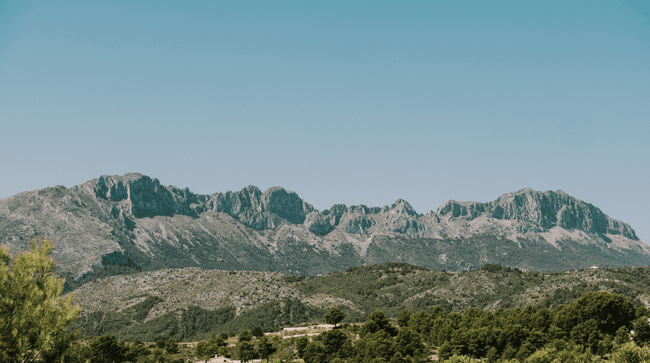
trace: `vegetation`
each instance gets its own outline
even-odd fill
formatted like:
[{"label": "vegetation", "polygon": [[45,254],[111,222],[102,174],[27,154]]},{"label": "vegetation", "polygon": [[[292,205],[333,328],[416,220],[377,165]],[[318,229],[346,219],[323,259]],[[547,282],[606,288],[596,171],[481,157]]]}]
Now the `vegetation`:
[{"label": "vegetation", "polygon": [[54,245],[52,241],[42,238],[30,242],[30,249],[11,258],[9,248],[0,248],[0,362],[32,362],[49,361],[63,354],[78,336],[65,330],[73,322],[79,311],[77,307],[72,306],[72,296],[60,298],[64,283],[63,279],[54,275],[55,263],[50,254]]},{"label": "vegetation", "polygon": [[[54,363],[73,362],[77,363],[154,362],[182,363],[187,359],[178,357],[181,353],[178,344],[171,338],[160,337],[157,341],[159,348],[152,352],[142,341],[129,342],[121,341],[110,335],[105,335],[82,342],[78,341],[80,332],[69,329],[79,312],[79,308],[72,305],[72,295],[61,297],[64,286],[64,280],[54,274],[56,266],[52,257],[53,242],[44,238],[31,240],[29,250],[12,257],[8,248],[0,248],[0,362]],[[159,301],[155,298],[145,298],[143,303],[135,305],[132,312],[134,318],[141,319],[145,312]]]},{"label": "vegetation", "polygon": [[[7,249],[0,249],[0,360],[10,362],[96,362],[181,363],[219,355],[247,362],[255,358],[270,362],[302,360],[306,363],[342,362],[369,363],[381,362],[402,363],[428,362],[437,359],[443,362],[596,362],[603,358],[616,362],[650,362],[650,310],[646,309],[649,269],[589,270],[555,273],[533,273],[488,264],[479,271],[450,273],[393,263],[350,269],[325,276],[284,281],[280,275],[265,281],[292,285],[281,287],[288,296],[249,307],[224,306],[209,310],[193,304],[155,314],[169,302],[155,290],[128,297],[128,304],[115,310],[88,312],[76,321],[87,340],[79,342],[79,332],[68,329],[79,310],[72,306],[72,296],[60,297],[64,282],[53,274],[54,264],[50,256],[52,242],[42,239],[32,242],[31,249],[11,259]],[[304,329],[290,335],[277,331],[281,328],[324,321],[336,326],[329,330]],[[363,309],[384,305],[389,313],[377,308],[366,315]],[[446,291],[454,285],[455,300]],[[361,317],[364,323],[350,324]],[[202,340],[190,345],[181,342]],[[259,285],[248,291],[259,291]]]},{"label": "vegetation", "polygon": [[[531,273],[496,265],[486,265],[479,271],[452,273],[428,270],[406,264],[390,263],[346,270],[319,277],[286,279],[278,276],[262,279],[260,274],[247,273],[249,277],[274,284],[284,284],[284,299],[257,298],[253,293],[264,289],[254,285],[239,294],[247,300],[260,302],[247,308],[245,304],[207,309],[194,305],[174,310],[156,310],[169,305],[163,294],[153,292],[130,296],[127,305],[114,310],[88,312],[77,321],[83,336],[97,336],[82,344],[75,343],[79,334],[65,329],[74,320],[78,310],[71,305],[72,297],[59,298],[64,282],[52,274],[55,267],[50,255],[52,243],[43,239],[32,243],[31,249],[11,259],[8,249],[1,249],[2,341],[3,361],[52,361],[64,357],[69,360],[105,362],[166,361],[220,354],[247,361],[259,357],[268,361],[274,353],[290,360],[299,357],[307,363],[337,361],[369,362],[376,359],[392,362],[423,361],[436,353],[442,360],[459,361],[470,359],[540,361],[577,357],[610,356],[614,359],[645,359],[645,346],[650,340],[650,315],[642,303],[646,300],[648,269],[585,270],[568,273]],[[364,319],[366,323],[328,331],[314,337],[284,340],[269,338],[263,332],[286,326],[319,322],[323,320],[331,324]],[[208,338],[193,349],[182,349],[178,342]],[[158,284],[173,280],[170,276],[158,274]],[[241,332],[236,342],[229,341],[227,333]],[[325,310],[325,301],[343,303]],[[227,274],[237,279],[242,277],[236,272]],[[155,342],[151,347],[137,339]],[[432,293],[448,290],[455,286],[454,292]],[[397,326],[389,320],[397,316]]]},{"label": "vegetation", "polygon": [[342,312],[340,308],[338,307],[333,307],[324,317],[326,323],[335,325],[342,321],[345,318],[346,314]]},{"label": "vegetation", "polygon": [[245,271],[209,271],[193,268],[178,270],[164,270],[110,278],[87,284],[76,290],[73,301],[83,308],[75,326],[83,337],[109,335],[122,339],[153,341],[157,336],[170,336],[180,341],[207,340],[211,335],[259,327],[266,331],[287,326],[320,322],[325,313],[337,306],[345,316],[341,323],[362,323],[372,311],[381,310],[390,318],[397,318],[400,311],[429,311],[438,305],[446,312],[462,312],[471,307],[493,312],[502,307],[507,310],[529,306],[550,309],[569,304],[588,292],[605,291],[623,295],[636,308],[650,304],[650,268],[598,269],[538,273],[489,264],[478,270],[454,273],[430,270],[404,263],[385,263],[363,267],[351,267],[343,271],[315,277],[299,277],[267,272]]},{"label": "vegetation", "polygon": [[[333,329],[309,338],[305,336],[291,339],[275,339],[265,336],[260,339],[242,339],[228,352],[224,345],[220,348],[222,353],[249,359],[257,357],[273,358],[290,361],[300,358],[307,363],[342,362],[364,363],[369,362],[428,362],[435,358],[443,362],[519,362],[530,363],[553,362],[595,362],[606,356],[611,362],[647,362],[650,357],[650,339],[640,339],[636,334],[629,335],[631,326],[648,322],[650,312],[644,308],[634,309],[630,301],[618,294],[603,292],[590,292],[568,305],[561,305],[553,309],[531,306],[506,310],[501,308],[494,312],[471,308],[462,313],[445,311],[442,307],[436,307],[428,311],[413,312],[406,310],[400,312],[397,326],[382,312],[378,310],[370,314],[363,325],[344,324],[341,329]],[[625,331],[625,340],[618,343],[613,342],[612,331],[618,334]],[[274,353],[261,355],[270,344]]]},{"label": "vegetation", "polygon": [[[431,362],[437,359],[443,363],[505,362],[509,363],[582,362],[598,362],[605,358],[614,363],[650,361],[650,339],[630,333],[630,327],[649,323],[650,311],[643,307],[635,309],[630,301],[618,294],[606,292],[589,292],[568,305],[561,305],[553,309],[531,306],[506,310],[501,308],[493,312],[472,308],[459,312],[447,312],[439,306],[427,311],[412,312],[404,309],[398,314],[397,325],[380,310],[371,312],[363,324],[343,324],[340,328],[323,331],[318,335],[287,336],[280,332],[260,335],[248,330],[241,331],[237,337],[227,334],[212,335],[209,339],[197,343],[195,349],[180,345],[170,337],[159,337],[154,345],[147,347],[145,343],[120,341],[111,336],[96,337],[87,344],[87,355],[95,362],[104,362],[107,358],[117,362],[165,362],[196,361],[217,355],[247,362],[255,358],[268,362],[290,362],[301,359],[306,363],[344,362],[357,363],[387,362],[398,363]],[[616,340],[610,335],[613,330]],[[303,334],[313,330],[305,329]]]}]

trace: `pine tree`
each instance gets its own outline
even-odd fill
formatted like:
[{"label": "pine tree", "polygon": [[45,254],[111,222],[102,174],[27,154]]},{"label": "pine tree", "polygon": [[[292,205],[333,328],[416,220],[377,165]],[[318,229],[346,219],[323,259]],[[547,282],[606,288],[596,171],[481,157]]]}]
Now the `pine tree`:
[{"label": "pine tree", "polygon": [[341,311],[339,307],[334,307],[324,316],[325,320],[328,324],[334,324],[335,326],[345,318],[346,314]]},{"label": "pine tree", "polygon": [[257,350],[259,356],[262,360],[266,360],[268,363],[269,357],[269,356],[275,352],[275,350],[271,343],[269,342],[267,337],[266,336],[262,336],[259,341]]},{"label": "pine tree", "polygon": [[54,355],[62,355],[77,335],[64,331],[73,322],[79,313],[79,308],[71,305],[73,295],[69,294],[66,298],[60,298],[65,280],[54,275],[55,263],[50,255],[54,245],[52,241],[43,238],[31,241],[29,250],[19,254],[12,259],[9,253],[9,248],[0,248],[0,362],[39,362]]},{"label": "pine tree", "polygon": [[237,352],[237,356],[242,363],[246,363],[254,359],[255,351],[253,346],[250,342],[246,340],[242,340],[237,344],[236,348]]}]

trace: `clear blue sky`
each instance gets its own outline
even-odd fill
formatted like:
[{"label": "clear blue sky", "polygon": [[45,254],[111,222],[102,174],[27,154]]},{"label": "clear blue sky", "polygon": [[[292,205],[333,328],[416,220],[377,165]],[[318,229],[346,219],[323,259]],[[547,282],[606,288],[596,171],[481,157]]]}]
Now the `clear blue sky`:
[{"label": "clear blue sky", "polygon": [[198,194],[238,190],[251,184],[264,189],[277,185],[294,191],[320,211],[336,203],[383,206],[403,197],[421,214],[435,209],[448,199],[484,201],[527,187],[542,191],[560,189],[600,208],[609,216],[629,223],[647,244],[650,240],[650,10],[645,1],[202,1],[182,2],[145,1],[0,1],[0,198],[59,184],[70,187],[105,174],[121,174],[134,171],[158,178],[163,184],[189,188]]}]

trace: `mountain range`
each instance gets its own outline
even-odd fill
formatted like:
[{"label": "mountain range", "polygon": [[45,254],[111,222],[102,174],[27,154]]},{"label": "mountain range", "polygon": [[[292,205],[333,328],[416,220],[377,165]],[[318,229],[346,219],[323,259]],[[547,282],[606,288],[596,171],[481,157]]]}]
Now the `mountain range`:
[{"label": "mountain range", "polygon": [[506,194],[489,203],[448,201],[437,209],[426,214],[417,213],[406,200],[399,199],[389,206],[379,207],[333,205],[329,210],[319,211],[292,192],[276,186],[263,191],[252,185],[239,191],[209,194],[194,194],[189,189],[163,185],[156,179],[137,173],[130,173],[120,176],[102,176],[71,188],[60,186],[25,192],[0,200],[0,245],[8,245],[15,251],[26,249],[33,237],[46,236],[57,243],[53,255],[59,264],[59,272],[67,278],[67,288],[72,289],[86,282],[107,276],[171,268],[198,267],[204,269],[235,270],[261,270],[303,275],[317,275],[356,266],[388,262],[404,262],[437,270],[458,271],[478,268],[487,263],[535,271],[577,269],[594,266],[607,267],[650,266],[650,247],[641,242],[629,224],[610,218],[596,207],[560,191],[542,192],[526,189]]}]

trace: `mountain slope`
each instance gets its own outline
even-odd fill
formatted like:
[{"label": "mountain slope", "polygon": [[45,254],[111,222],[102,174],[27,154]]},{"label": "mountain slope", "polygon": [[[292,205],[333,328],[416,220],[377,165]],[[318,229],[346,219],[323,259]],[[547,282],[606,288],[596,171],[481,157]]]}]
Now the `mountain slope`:
[{"label": "mountain slope", "polygon": [[240,191],[202,195],[171,186],[161,185],[159,181],[137,173],[120,176],[103,176],[68,189],[60,186],[22,193],[0,200],[0,244],[7,244],[17,250],[26,249],[30,238],[41,235],[50,236],[57,244],[54,255],[71,288],[104,276],[170,268],[199,267],[205,269],[238,270],[267,270],[295,274],[315,275],[354,266],[392,261],[412,263],[434,269],[456,271],[477,268],[486,263],[494,263],[531,270],[577,269],[591,266],[616,267],[650,265],[650,248],[639,240],[629,225],[610,218],[597,208],[559,191],[538,192],[528,189],[503,195],[494,201],[486,203],[449,201],[426,215],[418,214],[406,201],[399,199],[392,205],[383,207],[349,206],[338,204],[320,213],[292,192],[279,187],[273,187],[263,192],[251,185]]},{"label": "mountain slope", "polygon": [[[607,291],[622,294],[636,306],[650,307],[650,268],[600,269],[554,272],[525,272],[488,264],[479,270],[459,272],[433,271],[421,267],[396,263],[385,263],[305,278],[271,272],[202,270],[197,268],[171,269],[106,278],[86,284],[74,291],[73,302],[81,306],[83,312],[77,323],[84,335],[112,334],[121,338],[152,340],[158,335],[172,336],[187,340],[203,339],[212,333],[235,332],[260,326],[266,329],[306,321],[322,321],[323,314],[332,307],[338,306],[348,313],[347,322],[363,321],[368,314],[377,309],[384,311],[388,316],[396,317],[399,311],[405,308],[415,313],[439,305],[446,309],[461,312],[470,307],[493,311],[531,305],[547,308],[569,303],[588,291]],[[286,307],[294,305],[294,313],[277,320],[278,313],[262,314],[270,308]]]}]

